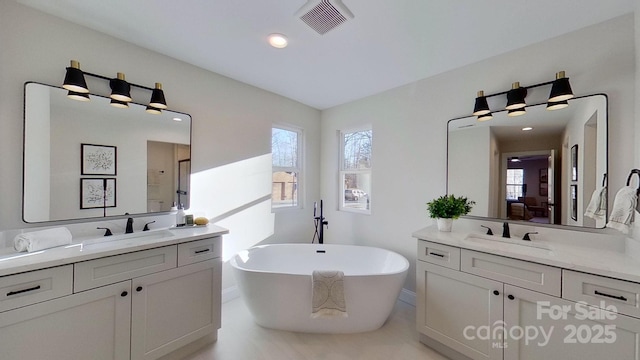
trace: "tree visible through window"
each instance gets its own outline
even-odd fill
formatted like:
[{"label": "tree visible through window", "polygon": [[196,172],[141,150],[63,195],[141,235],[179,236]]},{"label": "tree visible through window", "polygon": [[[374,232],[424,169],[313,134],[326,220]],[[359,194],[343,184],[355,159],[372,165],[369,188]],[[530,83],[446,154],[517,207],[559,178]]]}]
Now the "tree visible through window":
[{"label": "tree visible through window", "polygon": [[520,197],[523,197],[524,171],[523,169],[507,169],[506,190],[506,195],[507,199],[516,200]]},{"label": "tree visible through window", "polygon": [[344,210],[357,212],[370,213],[371,199],[371,179],[372,129],[360,130],[340,133],[341,139],[341,166],[340,170],[341,184],[340,188],[341,194],[340,210]]},{"label": "tree visible through window", "polygon": [[301,172],[300,155],[302,138],[300,130],[288,129],[277,127],[272,127],[272,208],[299,207],[298,197]]}]

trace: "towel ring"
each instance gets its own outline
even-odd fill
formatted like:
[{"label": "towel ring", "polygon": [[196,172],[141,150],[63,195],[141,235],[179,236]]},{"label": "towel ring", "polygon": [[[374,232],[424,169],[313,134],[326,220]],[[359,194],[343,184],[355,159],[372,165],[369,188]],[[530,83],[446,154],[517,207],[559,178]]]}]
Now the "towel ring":
[{"label": "towel ring", "polygon": [[[635,174],[638,175],[639,179],[640,180],[640,169],[632,169],[627,179],[626,185],[629,186],[633,175]],[[637,195],[640,195],[640,181],[639,182],[637,190]]]}]

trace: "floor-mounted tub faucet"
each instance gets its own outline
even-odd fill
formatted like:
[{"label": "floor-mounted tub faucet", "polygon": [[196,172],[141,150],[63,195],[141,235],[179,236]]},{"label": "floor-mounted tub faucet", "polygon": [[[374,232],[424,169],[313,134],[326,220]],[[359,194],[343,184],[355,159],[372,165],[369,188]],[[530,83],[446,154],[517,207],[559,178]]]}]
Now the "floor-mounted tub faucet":
[{"label": "floor-mounted tub faucet", "polygon": [[314,237],[312,243],[314,242],[317,236],[318,240],[318,244],[323,244],[324,226],[328,227],[328,223],[323,215],[323,200],[320,200],[320,212],[319,216],[316,216],[317,208],[317,202],[314,202],[314,216],[315,230]]}]

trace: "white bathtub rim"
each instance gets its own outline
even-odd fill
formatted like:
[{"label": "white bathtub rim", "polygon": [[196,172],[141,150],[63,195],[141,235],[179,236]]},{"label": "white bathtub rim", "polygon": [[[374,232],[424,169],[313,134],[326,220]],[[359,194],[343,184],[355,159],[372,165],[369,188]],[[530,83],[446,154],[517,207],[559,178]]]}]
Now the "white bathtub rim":
[{"label": "white bathtub rim", "polygon": [[270,270],[266,270],[252,269],[240,266],[236,260],[240,255],[242,253],[248,252],[253,249],[263,248],[267,247],[286,246],[290,245],[299,246],[337,247],[368,248],[383,250],[396,255],[404,262],[401,270],[388,272],[372,273],[353,275],[349,275],[345,274],[345,276],[352,277],[379,276],[388,276],[400,274],[409,270],[410,264],[406,257],[394,251],[380,247],[356,245],[330,244],[315,244],[293,243],[281,243],[279,244],[271,244],[259,245],[240,251],[232,256],[229,261],[230,265],[236,270],[254,273],[275,274],[285,274],[293,276],[308,276],[311,274],[293,274],[289,272]]}]

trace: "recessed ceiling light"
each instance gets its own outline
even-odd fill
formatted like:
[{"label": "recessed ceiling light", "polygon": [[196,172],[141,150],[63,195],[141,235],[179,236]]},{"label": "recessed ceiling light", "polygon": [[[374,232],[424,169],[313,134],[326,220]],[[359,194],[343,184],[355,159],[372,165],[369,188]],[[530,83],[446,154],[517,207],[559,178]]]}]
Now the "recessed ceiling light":
[{"label": "recessed ceiling light", "polygon": [[521,129],[523,130],[521,131],[529,131],[534,129],[531,127],[525,127]]},{"label": "recessed ceiling light", "polygon": [[182,119],[178,117],[174,117],[173,120],[176,121],[182,121]]},{"label": "recessed ceiling light", "polygon": [[279,48],[284,48],[288,45],[288,41],[286,36],[282,34],[274,33],[275,34],[270,34],[268,38],[269,43],[272,47]]}]

